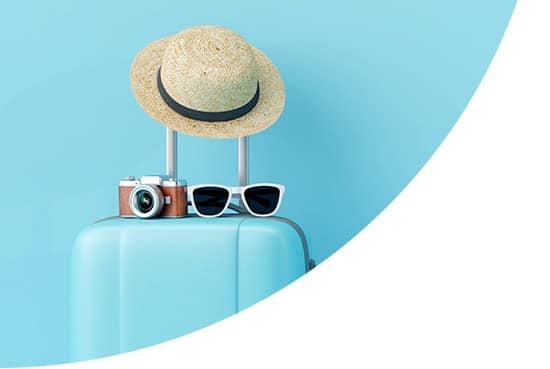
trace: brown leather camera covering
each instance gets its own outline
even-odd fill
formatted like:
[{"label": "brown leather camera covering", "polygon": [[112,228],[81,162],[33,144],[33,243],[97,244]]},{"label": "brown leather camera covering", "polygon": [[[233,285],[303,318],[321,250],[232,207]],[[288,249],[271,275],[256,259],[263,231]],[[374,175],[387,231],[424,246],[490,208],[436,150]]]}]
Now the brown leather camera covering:
[{"label": "brown leather camera covering", "polygon": [[[188,214],[187,207],[187,202],[186,187],[184,186],[171,187],[159,186],[160,189],[164,196],[169,196],[171,201],[169,205],[165,204],[162,211],[158,217],[181,217]],[[130,186],[119,186],[119,215],[122,217],[135,217],[135,216],[130,207],[129,200],[130,194],[134,187]]]},{"label": "brown leather camera covering", "polygon": [[129,198],[130,194],[134,187],[128,186],[119,186],[119,216],[123,217],[134,216],[135,216],[132,211],[129,204]]},{"label": "brown leather camera covering", "polygon": [[161,187],[160,188],[164,195],[170,197],[171,201],[169,205],[165,204],[163,210],[160,215],[160,217],[181,217],[187,215],[187,202],[186,187],[182,186],[172,187]]}]

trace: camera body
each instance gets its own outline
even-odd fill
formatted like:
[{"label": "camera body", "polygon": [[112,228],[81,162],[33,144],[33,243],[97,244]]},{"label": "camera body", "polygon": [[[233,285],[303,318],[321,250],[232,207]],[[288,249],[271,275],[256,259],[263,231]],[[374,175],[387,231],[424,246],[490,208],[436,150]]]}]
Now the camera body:
[{"label": "camera body", "polygon": [[135,177],[127,177],[119,182],[119,217],[126,217],[153,218],[156,217],[171,217],[175,218],[187,215],[187,204],[186,181],[174,179],[167,176],[152,175],[150,176],[143,176],[138,179]]}]

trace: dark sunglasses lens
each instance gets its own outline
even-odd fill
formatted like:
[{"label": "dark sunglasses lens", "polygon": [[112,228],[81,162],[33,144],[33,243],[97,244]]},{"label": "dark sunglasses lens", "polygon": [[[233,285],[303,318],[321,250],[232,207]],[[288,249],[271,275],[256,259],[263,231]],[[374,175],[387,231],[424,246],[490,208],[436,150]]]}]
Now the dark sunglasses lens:
[{"label": "dark sunglasses lens", "polygon": [[249,207],[252,212],[261,215],[266,215],[274,212],[278,205],[279,200],[280,196],[280,191],[277,187],[269,186],[258,186],[256,187],[252,187],[245,190],[244,196]]},{"label": "dark sunglasses lens", "polygon": [[229,191],[227,189],[218,187],[202,187],[194,190],[193,193],[193,205],[200,214],[209,216],[218,215],[222,213],[230,195]]}]

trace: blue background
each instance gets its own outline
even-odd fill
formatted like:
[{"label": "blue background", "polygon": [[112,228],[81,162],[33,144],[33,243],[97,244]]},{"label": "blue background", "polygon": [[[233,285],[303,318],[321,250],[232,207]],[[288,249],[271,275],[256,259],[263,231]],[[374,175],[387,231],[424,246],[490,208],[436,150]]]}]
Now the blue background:
[{"label": "blue background", "polygon": [[[269,130],[251,138],[251,181],[283,182],[288,188],[280,214],[301,223],[309,238],[313,257],[321,262],[363,228],[402,190],[435,150],[464,109],[495,52],[516,1],[512,0],[462,1],[421,0],[357,1],[345,0],[325,4],[317,1],[174,1],[95,1],[53,0],[3,3],[0,15],[0,195],[0,366],[55,363],[69,360],[69,261],[71,244],[80,228],[96,219],[117,213],[117,182],[121,176],[160,173],[164,167],[163,129],[140,110],[129,91],[128,70],[135,53],[150,42],[196,24],[221,24],[242,34],[248,41],[265,51],[279,68],[287,87],[287,106],[281,120]],[[211,182],[231,185],[236,182],[236,141],[180,137],[179,171],[191,183]]]}]

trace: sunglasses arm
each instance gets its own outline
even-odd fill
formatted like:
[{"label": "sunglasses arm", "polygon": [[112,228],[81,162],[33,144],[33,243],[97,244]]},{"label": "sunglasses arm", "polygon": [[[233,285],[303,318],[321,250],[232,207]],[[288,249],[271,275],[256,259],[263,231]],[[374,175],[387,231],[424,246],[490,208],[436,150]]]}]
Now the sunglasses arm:
[{"label": "sunglasses arm", "polygon": [[[232,203],[231,202],[228,206],[228,209],[232,210],[238,213],[239,214],[248,214],[248,212],[245,207]],[[190,199],[187,204],[188,206],[192,206],[193,205]]]},{"label": "sunglasses arm", "polygon": [[248,214],[248,211],[242,206],[236,204],[230,203],[228,206],[228,208],[240,214]]}]

